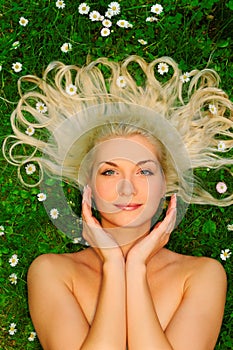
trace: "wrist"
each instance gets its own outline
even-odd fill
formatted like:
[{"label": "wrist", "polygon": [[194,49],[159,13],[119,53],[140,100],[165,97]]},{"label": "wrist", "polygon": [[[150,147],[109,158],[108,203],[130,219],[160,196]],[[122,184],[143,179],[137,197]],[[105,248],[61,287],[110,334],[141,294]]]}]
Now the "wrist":
[{"label": "wrist", "polygon": [[126,267],[127,273],[135,272],[137,274],[145,274],[147,269],[146,266],[145,262],[139,260],[127,258],[126,263]]},{"label": "wrist", "polygon": [[103,261],[103,270],[105,271],[110,270],[114,270],[125,269],[125,261],[123,256],[119,257],[111,257]]}]

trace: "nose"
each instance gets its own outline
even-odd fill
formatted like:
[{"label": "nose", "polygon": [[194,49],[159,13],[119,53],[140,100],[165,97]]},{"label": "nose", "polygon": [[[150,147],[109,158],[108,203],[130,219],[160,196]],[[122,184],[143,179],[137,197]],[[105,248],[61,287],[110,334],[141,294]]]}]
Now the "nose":
[{"label": "nose", "polygon": [[135,189],[133,185],[130,181],[126,179],[123,179],[119,181],[117,185],[117,192],[122,196],[131,196],[129,195],[135,194]]}]

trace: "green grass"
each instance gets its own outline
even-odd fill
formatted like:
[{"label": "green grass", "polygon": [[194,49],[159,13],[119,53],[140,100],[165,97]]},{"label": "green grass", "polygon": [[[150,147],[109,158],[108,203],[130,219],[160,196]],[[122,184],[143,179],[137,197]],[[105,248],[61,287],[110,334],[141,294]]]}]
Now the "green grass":
[{"label": "green grass", "polygon": [[[44,68],[53,60],[59,60],[69,64],[85,64],[87,54],[93,59],[104,55],[114,60],[120,60],[131,54],[137,54],[149,61],[158,56],[170,56],[176,60],[184,72],[207,67],[216,69],[221,78],[221,87],[232,97],[233,57],[233,1],[203,0],[157,1],[164,7],[164,11],[158,16],[159,21],[154,23],[146,23],[145,19],[152,15],[149,8],[157,2],[139,0],[121,1],[121,14],[113,18],[113,31],[109,37],[101,37],[100,32],[102,27],[100,22],[91,22],[87,15],[78,14],[78,6],[82,1],[65,0],[66,5],[64,9],[58,9],[55,5],[55,1],[46,0],[5,1],[1,0],[0,64],[2,68],[0,75],[0,95],[12,103],[0,100],[0,111],[1,143],[5,136],[11,133],[10,115],[18,98],[17,81],[20,76],[27,74],[35,74],[40,75]],[[43,253],[52,252],[58,253],[76,251],[82,247],[72,243],[70,239],[56,229],[50,221],[42,203],[38,202],[36,195],[40,190],[23,188],[17,179],[16,169],[7,163],[1,155],[1,172],[0,176],[1,192],[0,225],[5,226],[5,234],[0,237],[0,306],[1,310],[0,321],[0,350],[23,349],[41,349],[38,340],[29,343],[28,338],[33,329],[28,312],[27,299],[26,276],[29,265],[35,257]],[[173,250],[187,254],[213,257],[223,264],[229,278],[229,284],[224,319],[216,350],[233,349],[233,317],[232,272],[232,256],[224,262],[220,258],[220,250],[228,248],[233,252],[232,232],[227,229],[227,225],[232,224],[232,207],[224,208],[190,205],[183,221],[173,234],[168,246]],[[231,189],[232,178],[225,172],[211,172],[207,174],[204,170],[200,169],[200,173],[208,188],[215,188],[217,181],[225,181]],[[92,10],[97,10],[103,15],[107,9],[106,1],[88,2]],[[127,19],[134,26],[126,30],[116,25],[118,19]],[[64,54],[60,48],[65,41],[72,43],[72,50]],[[21,72],[15,73],[12,69],[12,64],[18,61],[24,66]],[[9,260],[14,253],[18,255],[19,263],[14,267],[10,267]],[[9,325],[16,322],[17,331],[15,335],[8,335]],[[19,26],[19,19],[22,15],[30,21],[26,27]],[[16,285],[10,283],[9,275],[17,273],[18,281]],[[75,201],[75,194],[68,189],[69,197]],[[16,40],[21,44],[16,49],[11,46]],[[140,45],[138,38],[147,41],[147,45]]]}]

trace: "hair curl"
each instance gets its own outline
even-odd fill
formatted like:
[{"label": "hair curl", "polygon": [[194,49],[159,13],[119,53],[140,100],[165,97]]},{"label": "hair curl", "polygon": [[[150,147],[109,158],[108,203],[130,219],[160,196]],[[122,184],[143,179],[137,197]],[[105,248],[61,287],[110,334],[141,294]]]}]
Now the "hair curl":
[{"label": "hair curl", "polygon": [[[14,134],[7,137],[3,144],[3,154],[10,163],[18,167],[18,174],[21,181],[25,184],[21,172],[22,165],[35,161],[39,164],[42,179],[44,169],[55,175],[59,174],[67,147],[66,141],[71,137],[67,131],[60,129],[58,134],[59,125],[82,112],[93,106],[119,102],[149,108],[164,118],[177,130],[188,153],[192,169],[204,168],[217,169],[223,167],[228,169],[231,174],[229,166],[233,164],[233,160],[226,154],[232,147],[233,105],[226,93],[219,88],[219,77],[215,71],[208,69],[191,71],[189,87],[183,83],[181,77],[182,73],[175,62],[171,58],[163,57],[148,63],[140,57],[133,55],[121,62],[110,61],[106,58],[100,58],[81,67],[55,62],[50,63],[44,72],[42,78],[30,75],[25,76],[19,79],[18,84],[20,99],[16,108],[11,115],[11,123]],[[206,190],[201,182],[195,179],[193,194],[190,202],[202,204],[211,204],[224,206],[233,204],[233,195],[220,199],[216,199]],[[76,156],[70,156],[63,174],[71,182],[75,182],[78,169],[85,154],[91,147],[85,138],[85,145],[79,145],[75,148]],[[173,73],[167,81],[161,83],[156,76],[156,66],[162,62],[168,64]],[[144,74],[145,80],[140,86],[136,81],[130,65],[136,63]],[[177,178],[171,178],[169,191],[176,190]],[[36,130],[35,134],[30,136],[25,133],[25,129],[30,126]],[[43,113],[35,106],[39,102],[43,103],[47,110]],[[225,152],[219,152],[218,145],[221,140],[225,145]],[[123,88],[119,86],[118,79],[123,76],[126,84]],[[73,95],[67,94],[67,89],[71,84],[75,90]],[[32,87],[23,93],[24,83],[31,83]],[[140,122],[136,125],[137,129],[148,127]],[[209,105],[215,106],[216,114],[210,111]],[[79,125],[82,129],[85,120],[79,120]],[[30,154],[26,154],[29,149],[33,149]],[[47,157],[42,156],[38,151],[44,153]],[[54,135],[53,142],[49,137]],[[21,151],[17,146],[22,146]]]}]

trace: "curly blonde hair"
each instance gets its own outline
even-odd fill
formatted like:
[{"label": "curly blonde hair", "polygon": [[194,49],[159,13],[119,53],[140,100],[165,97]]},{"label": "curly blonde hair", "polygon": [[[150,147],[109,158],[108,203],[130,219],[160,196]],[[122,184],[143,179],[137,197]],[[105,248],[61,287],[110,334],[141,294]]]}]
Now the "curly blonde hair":
[{"label": "curly blonde hair", "polygon": [[[218,169],[222,167],[229,169],[233,161],[226,153],[232,148],[233,105],[226,93],[219,88],[219,77],[215,71],[208,69],[200,71],[194,70],[189,73],[190,81],[189,85],[184,83],[181,78],[182,74],[177,64],[171,58],[163,57],[147,63],[143,58],[133,55],[120,62],[111,61],[106,58],[100,58],[81,67],[55,62],[50,63],[44,72],[42,78],[30,75],[25,76],[19,79],[18,86],[20,97],[17,107],[11,115],[11,123],[14,134],[7,137],[3,145],[3,153],[7,160],[12,164],[18,167],[18,174],[21,181],[25,184],[21,172],[22,166],[34,161],[38,163],[41,170],[41,181],[44,169],[55,175],[61,175],[62,167],[62,176],[72,183],[77,183],[77,174],[82,160],[101,136],[102,138],[117,135],[141,133],[148,137],[153,136],[167,148],[161,136],[157,137],[159,122],[152,118],[142,118],[143,109],[153,111],[160,121],[164,120],[176,131],[185,148],[189,159],[190,168],[194,170],[200,168]],[[233,204],[233,195],[220,199],[214,198],[204,187],[199,180],[195,178],[192,198],[187,198],[185,193],[188,183],[176,167],[168,151],[166,152],[164,165],[168,186],[168,193],[176,192],[178,186],[183,185],[182,198],[195,203],[225,206]],[[156,77],[156,66],[160,63],[165,63],[169,66],[170,78],[161,82]],[[120,106],[117,116],[116,104],[142,109],[138,116],[134,114],[128,115],[125,123],[125,115]],[[139,85],[136,81],[130,65],[136,63],[144,74],[145,80]],[[111,105],[115,106],[104,120],[106,128],[96,122],[107,111]],[[23,83],[32,84],[32,88],[23,93]],[[31,136],[24,131],[29,127],[35,129],[35,133]],[[123,124],[129,124],[128,131],[121,131]],[[220,142],[224,145],[223,153],[219,151],[218,146]],[[30,154],[26,154],[29,145],[32,150]],[[99,115],[93,115],[96,107]],[[172,153],[179,153],[180,149],[175,149]],[[95,132],[97,127],[103,131]],[[22,145],[23,152],[17,148]],[[112,126],[119,122],[117,127]],[[150,131],[145,134],[145,129]]]}]

